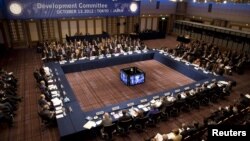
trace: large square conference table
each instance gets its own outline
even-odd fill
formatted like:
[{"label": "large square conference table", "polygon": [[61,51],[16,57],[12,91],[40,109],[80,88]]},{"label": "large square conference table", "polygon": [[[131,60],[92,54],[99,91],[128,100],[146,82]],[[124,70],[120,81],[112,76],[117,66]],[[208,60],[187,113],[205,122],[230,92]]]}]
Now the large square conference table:
[{"label": "large square conference table", "polygon": [[[165,54],[159,51],[153,50],[145,52],[123,55],[108,57],[110,58],[105,57],[101,59],[97,59],[91,60],[87,59],[66,62],[62,64],[58,62],[52,62],[44,64],[51,69],[53,74],[53,78],[62,98],[68,97],[71,100],[67,102],[63,102],[63,106],[65,109],[66,116],[57,119],[57,122],[61,140],[68,140],[74,138],[80,138],[87,134],[93,133],[92,131],[83,127],[83,125],[89,121],[85,119],[88,117],[93,117],[99,114],[103,114],[105,112],[111,112],[115,109],[123,109],[127,108],[132,105],[138,105],[143,102],[147,101],[151,101],[153,99],[170,94],[176,94],[182,91],[188,90],[201,85],[208,82],[224,80],[227,79],[221,76],[210,73],[200,69],[195,69],[195,67],[186,62],[183,62],[179,60],[176,60],[173,56]],[[82,111],[74,93],[67,80],[65,76],[65,73],[77,72],[94,69],[111,66],[134,62],[148,60],[150,60],[153,59],[181,73],[194,80],[195,82],[187,85],[172,89],[163,90],[162,92],[153,94],[152,95],[129,100],[113,105],[87,112]]]}]

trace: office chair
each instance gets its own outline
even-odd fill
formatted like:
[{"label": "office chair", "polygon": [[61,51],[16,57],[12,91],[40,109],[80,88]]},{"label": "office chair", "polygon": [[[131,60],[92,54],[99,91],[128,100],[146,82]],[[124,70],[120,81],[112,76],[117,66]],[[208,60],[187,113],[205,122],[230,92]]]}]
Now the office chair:
[{"label": "office chair", "polygon": [[121,132],[121,135],[127,135],[129,132],[129,128],[133,127],[132,126],[133,120],[131,119],[127,119],[129,120],[123,121],[118,122],[118,130],[120,134]]},{"label": "office chair", "polygon": [[172,103],[166,106],[164,114],[165,113],[169,115],[169,116],[176,117],[179,115],[178,109],[174,107],[176,106],[175,105],[173,101]]},{"label": "office chair", "polygon": [[179,113],[184,109],[185,105],[185,101],[182,99],[178,100],[176,100],[174,105],[176,109],[177,109]]},{"label": "office chair", "polygon": [[217,103],[220,97],[218,93],[209,93],[208,97],[211,102],[216,103]]},{"label": "office chair", "polygon": [[116,132],[117,126],[115,123],[112,123],[112,124],[108,126],[104,126],[101,133],[103,138],[106,140],[112,140],[113,138],[113,134]]},{"label": "office chair", "polygon": [[153,114],[153,115],[149,117],[149,122],[151,126],[156,126],[156,124],[160,121],[162,112],[157,112],[159,113]]},{"label": "office chair", "polygon": [[197,100],[200,101],[200,105],[207,106],[209,105],[210,99],[208,97],[210,93],[202,92],[201,92],[197,94]]},{"label": "office chair", "polygon": [[48,118],[49,117],[42,115],[39,111],[38,114],[41,120],[42,124],[42,131],[43,131],[50,126],[54,125],[56,122],[54,119]]},{"label": "office chair", "polygon": [[167,120],[169,117],[169,113],[168,113],[164,111],[162,111],[161,114],[161,118],[163,121],[167,121]]},{"label": "office chair", "polygon": [[189,141],[201,141],[203,137],[203,135],[207,132],[207,128],[204,128],[204,129],[196,131],[196,132],[191,135],[191,140]]},{"label": "office chair", "polygon": [[187,104],[189,104],[192,108],[199,109],[200,108],[200,104],[198,100],[197,99],[196,95],[191,95],[193,96],[188,96],[186,99]]},{"label": "office chair", "polygon": [[146,130],[144,130],[146,126],[146,125],[148,122],[148,117],[145,116],[145,117],[140,118],[136,119],[134,124],[135,128],[138,132],[142,132]]}]

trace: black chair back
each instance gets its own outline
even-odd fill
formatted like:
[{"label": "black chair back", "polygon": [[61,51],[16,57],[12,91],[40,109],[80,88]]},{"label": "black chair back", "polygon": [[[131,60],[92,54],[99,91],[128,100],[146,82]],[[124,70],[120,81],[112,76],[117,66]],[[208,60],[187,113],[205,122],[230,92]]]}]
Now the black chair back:
[{"label": "black chair back", "polygon": [[112,124],[107,126],[103,126],[103,134],[106,135],[107,138],[105,139],[112,139],[112,136],[115,131],[116,131],[117,127],[118,126],[114,123],[112,123]]},{"label": "black chair back", "polygon": [[38,112],[39,117],[41,118],[42,122],[46,124],[47,123],[51,122],[52,121],[49,117],[45,116],[40,112]]},{"label": "black chair back", "polygon": [[136,119],[135,124],[134,122],[135,127],[141,129],[145,128],[145,126],[148,121],[148,117],[144,116],[146,117],[143,117]]},{"label": "black chair back", "polygon": [[150,118],[151,123],[154,127],[156,124],[157,123],[160,121],[161,116],[161,112],[157,112],[159,113],[153,114]]},{"label": "black chair back", "polygon": [[172,103],[171,103],[167,105],[166,106],[165,111],[166,113],[172,110],[172,109],[174,105],[173,101]]},{"label": "black chair back", "polygon": [[38,114],[40,118],[42,123],[43,123],[42,127],[42,131],[43,131],[48,127],[53,126],[57,124],[55,119],[52,119],[46,116],[45,116],[39,112],[38,113]]},{"label": "black chair back", "polygon": [[196,131],[196,132],[191,135],[191,140],[194,141],[198,141],[202,140],[202,136],[207,132],[207,128],[204,128],[204,129]]},{"label": "black chair back", "polygon": [[178,100],[177,100],[174,105],[175,105],[175,108],[178,109],[179,113],[184,106],[185,104],[185,101],[182,99]]},{"label": "black chair back", "polygon": [[131,119],[130,119],[123,121],[119,121],[118,126],[119,124],[120,130],[121,132],[126,133],[127,133],[130,127],[132,127],[133,120]]},{"label": "black chair back", "polygon": [[117,128],[115,123],[111,123],[113,124],[107,126],[103,126],[103,132],[109,134],[109,133],[113,133],[116,129]]}]

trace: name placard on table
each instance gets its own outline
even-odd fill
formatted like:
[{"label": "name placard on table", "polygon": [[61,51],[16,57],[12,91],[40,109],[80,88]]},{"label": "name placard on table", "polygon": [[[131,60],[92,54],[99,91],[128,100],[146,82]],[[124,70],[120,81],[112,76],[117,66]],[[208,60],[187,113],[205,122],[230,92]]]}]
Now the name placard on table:
[{"label": "name placard on table", "polygon": [[127,106],[130,107],[134,105],[134,102],[130,103],[128,103]]},{"label": "name placard on table", "polygon": [[169,96],[170,94],[170,92],[166,92],[168,93],[164,93],[164,96]]},{"label": "name placard on table", "polygon": [[189,90],[191,88],[189,87],[185,87],[184,90]]},{"label": "name placard on table", "polygon": [[112,111],[119,110],[121,108],[118,106],[116,106],[112,108]]},{"label": "name placard on table", "polygon": [[143,99],[139,101],[142,102],[140,103],[147,102],[147,99]]},{"label": "name placard on table", "polygon": [[104,114],[104,111],[98,111],[100,112],[96,112],[97,117],[98,116]]},{"label": "name placard on table", "polygon": [[160,97],[158,96],[154,96],[153,99],[158,99]]},{"label": "name placard on table", "polygon": [[176,89],[178,90],[175,90],[175,94],[176,93],[180,92],[180,89]]},{"label": "name placard on table", "polygon": [[200,86],[202,84],[198,83],[196,84],[194,85],[196,86]]}]

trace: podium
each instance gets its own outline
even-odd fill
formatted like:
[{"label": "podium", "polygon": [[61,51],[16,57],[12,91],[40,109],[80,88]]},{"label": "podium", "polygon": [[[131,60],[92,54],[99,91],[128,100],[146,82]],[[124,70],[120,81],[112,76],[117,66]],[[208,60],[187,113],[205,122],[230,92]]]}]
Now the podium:
[{"label": "podium", "polygon": [[123,83],[128,86],[131,86],[141,84],[145,82],[145,72],[144,72],[140,69],[136,67],[127,67],[129,68],[124,68],[120,70],[120,78]]}]

